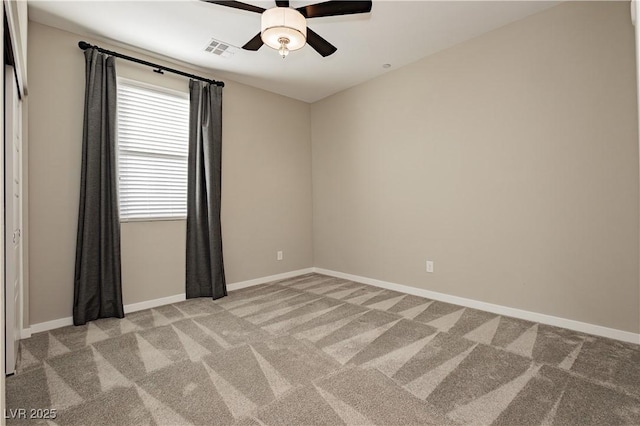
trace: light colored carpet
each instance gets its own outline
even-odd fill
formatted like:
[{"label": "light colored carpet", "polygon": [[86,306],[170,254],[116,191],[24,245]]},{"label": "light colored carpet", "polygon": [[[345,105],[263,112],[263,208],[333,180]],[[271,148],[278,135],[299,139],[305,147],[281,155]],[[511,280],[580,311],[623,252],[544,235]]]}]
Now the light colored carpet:
[{"label": "light colored carpet", "polygon": [[[67,327],[38,334],[22,342],[19,372],[7,380],[7,408],[57,409],[57,417],[48,424],[121,425],[217,424],[260,425],[357,425],[494,424],[517,425],[542,424],[640,424],[640,350],[637,346],[493,314],[315,274],[311,274],[233,292],[221,300],[197,299],[130,314],[123,320],[103,319],[81,327]],[[8,419],[8,424],[38,424],[35,420]]]}]

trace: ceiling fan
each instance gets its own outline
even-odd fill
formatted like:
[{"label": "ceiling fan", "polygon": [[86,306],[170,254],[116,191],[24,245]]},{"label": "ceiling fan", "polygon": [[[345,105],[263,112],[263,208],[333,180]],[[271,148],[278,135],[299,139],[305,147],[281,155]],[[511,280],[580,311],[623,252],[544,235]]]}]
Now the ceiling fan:
[{"label": "ceiling fan", "polygon": [[280,55],[284,58],[288,55],[289,51],[297,50],[308,44],[321,55],[325,57],[334,53],[337,48],[306,26],[306,19],[331,16],[367,13],[371,11],[373,1],[328,1],[296,8],[291,8],[288,0],[275,0],[276,7],[268,9],[237,1],[202,0],[211,3],[261,14],[261,32],[246,43],[242,48],[246,50],[257,51],[264,44],[279,51]]}]

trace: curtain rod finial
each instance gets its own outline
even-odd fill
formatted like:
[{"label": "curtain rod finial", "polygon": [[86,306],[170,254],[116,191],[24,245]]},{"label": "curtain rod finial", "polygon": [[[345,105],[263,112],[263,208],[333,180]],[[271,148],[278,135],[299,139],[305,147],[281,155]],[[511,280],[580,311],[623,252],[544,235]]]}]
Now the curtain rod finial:
[{"label": "curtain rod finial", "polygon": [[80,49],[85,50],[91,47],[92,46],[88,43],[84,41],[80,41],[79,43],[78,41],[78,45]]}]

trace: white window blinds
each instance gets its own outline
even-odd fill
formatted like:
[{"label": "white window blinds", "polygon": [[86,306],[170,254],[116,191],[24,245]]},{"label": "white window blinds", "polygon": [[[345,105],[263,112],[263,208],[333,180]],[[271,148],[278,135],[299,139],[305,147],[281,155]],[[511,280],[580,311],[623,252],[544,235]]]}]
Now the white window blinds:
[{"label": "white window blinds", "polygon": [[118,80],[117,124],[120,214],[122,221],[131,220],[185,218],[186,212],[189,105],[188,94],[174,93],[144,86],[125,80]]}]

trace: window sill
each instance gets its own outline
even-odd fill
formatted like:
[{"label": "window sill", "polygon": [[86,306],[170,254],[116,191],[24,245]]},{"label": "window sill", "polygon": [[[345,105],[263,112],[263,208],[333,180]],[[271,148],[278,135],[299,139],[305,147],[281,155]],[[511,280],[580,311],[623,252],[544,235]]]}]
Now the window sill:
[{"label": "window sill", "polygon": [[120,219],[120,223],[125,223],[146,222],[169,221],[186,221],[186,216],[184,217],[160,217],[138,218],[134,218]]}]

